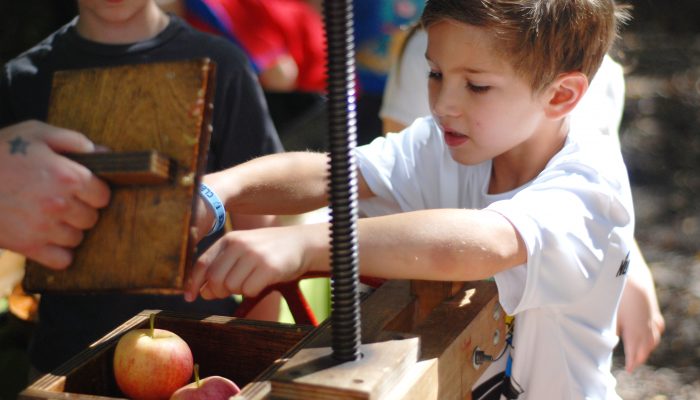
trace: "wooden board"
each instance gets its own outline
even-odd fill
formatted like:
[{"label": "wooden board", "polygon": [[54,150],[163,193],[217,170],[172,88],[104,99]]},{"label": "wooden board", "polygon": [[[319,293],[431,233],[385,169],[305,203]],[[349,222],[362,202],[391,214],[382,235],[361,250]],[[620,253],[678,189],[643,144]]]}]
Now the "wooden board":
[{"label": "wooden board", "polygon": [[95,142],[117,152],[157,151],[171,159],[172,181],[166,184],[129,186],[114,186],[109,206],[101,211],[97,225],[87,233],[83,242],[76,250],[74,262],[66,271],[52,271],[34,263],[28,263],[24,282],[25,290],[33,292],[78,292],[123,291],[172,292],[182,289],[186,269],[191,263],[194,247],[189,235],[197,184],[205,164],[210,135],[211,102],[213,98],[215,66],[208,58],[173,62],[132,65],[109,68],[61,71],[54,75],[48,117],[48,123],[82,132]]},{"label": "wooden board", "polygon": [[100,178],[111,184],[118,185],[157,185],[172,182],[172,172],[170,158],[154,150],[149,151],[129,152],[83,153],[74,153],[66,154],[67,157],[85,166]]}]

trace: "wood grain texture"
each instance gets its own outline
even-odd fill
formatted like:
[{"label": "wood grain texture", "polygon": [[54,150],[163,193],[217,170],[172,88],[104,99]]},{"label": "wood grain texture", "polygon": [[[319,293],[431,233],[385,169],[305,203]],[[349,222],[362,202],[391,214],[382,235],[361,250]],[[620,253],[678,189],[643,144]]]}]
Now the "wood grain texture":
[{"label": "wood grain texture", "polygon": [[82,132],[98,144],[103,145],[115,152],[135,152],[154,150],[167,156],[173,164],[172,183],[152,186],[114,186],[109,206],[101,211],[97,225],[87,233],[81,245],[76,249],[74,263],[65,271],[50,271],[34,263],[29,263],[24,281],[25,289],[31,292],[82,292],[115,291],[172,292],[182,290],[186,269],[191,263],[194,247],[190,237],[190,230],[196,185],[204,168],[210,133],[211,104],[215,67],[208,59],[56,72],[54,76],[48,116],[48,123]]}]

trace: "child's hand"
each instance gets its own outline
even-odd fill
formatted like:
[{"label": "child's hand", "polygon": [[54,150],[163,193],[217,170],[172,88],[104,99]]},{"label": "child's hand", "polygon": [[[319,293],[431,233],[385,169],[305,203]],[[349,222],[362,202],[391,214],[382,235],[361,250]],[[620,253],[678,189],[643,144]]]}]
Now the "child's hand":
[{"label": "child's hand", "polygon": [[186,287],[185,296],[186,301],[192,301],[200,294],[205,299],[223,298],[235,294],[242,294],[246,296],[256,296],[266,287],[280,282],[292,280],[300,276],[308,270],[306,252],[312,241],[308,225],[291,226],[229,232],[209,248],[196,262]]},{"label": "child's hand", "polygon": [[637,279],[630,277],[626,283],[618,312],[618,333],[621,337],[624,348],[625,358],[625,368],[629,373],[646,361],[650,354],[658,345],[665,327],[665,321],[660,311],[653,286],[640,284]]}]

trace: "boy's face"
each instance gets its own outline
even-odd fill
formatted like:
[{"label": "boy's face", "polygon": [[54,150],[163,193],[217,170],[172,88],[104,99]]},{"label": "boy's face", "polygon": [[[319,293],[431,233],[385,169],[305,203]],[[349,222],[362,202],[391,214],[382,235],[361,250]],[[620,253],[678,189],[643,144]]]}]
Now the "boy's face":
[{"label": "boy's face", "polygon": [[453,159],[461,164],[470,165],[477,164],[514,150],[539,132],[545,121],[542,96],[534,96],[528,81],[516,74],[511,64],[495,50],[495,41],[485,29],[453,21],[443,21],[428,27],[428,46],[426,54],[430,67],[429,84],[429,100],[433,115],[443,131],[444,139],[450,150]]},{"label": "boy's face", "polygon": [[78,4],[81,16],[100,19],[105,22],[114,23],[119,23],[126,22],[140,12],[150,3],[155,0],[78,0]]}]

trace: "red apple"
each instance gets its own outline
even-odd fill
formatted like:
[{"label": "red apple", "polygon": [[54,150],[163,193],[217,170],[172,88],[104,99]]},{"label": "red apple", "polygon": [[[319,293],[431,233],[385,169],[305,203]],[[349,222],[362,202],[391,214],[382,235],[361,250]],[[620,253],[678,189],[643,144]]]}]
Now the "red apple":
[{"label": "red apple", "polygon": [[210,376],[200,380],[199,377],[199,369],[196,363],[194,367],[195,381],[177,390],[170,398],[170,400],[227,400],[241,391],[235,383],[228,379],[220,376]]},{"label": "red apple", "polygon": [[150,329],[136,329],[128,332],[121,337],[115,349],[113,367],[116,381],[122,392],[130,398],[138,400],[149,400],[168,399],[179,388],[186,384],[192,375],[193,367],[193,358],[190,348],[184,340],[174,333],[163,329],[154,329],[154,313],[150,318]]}]

